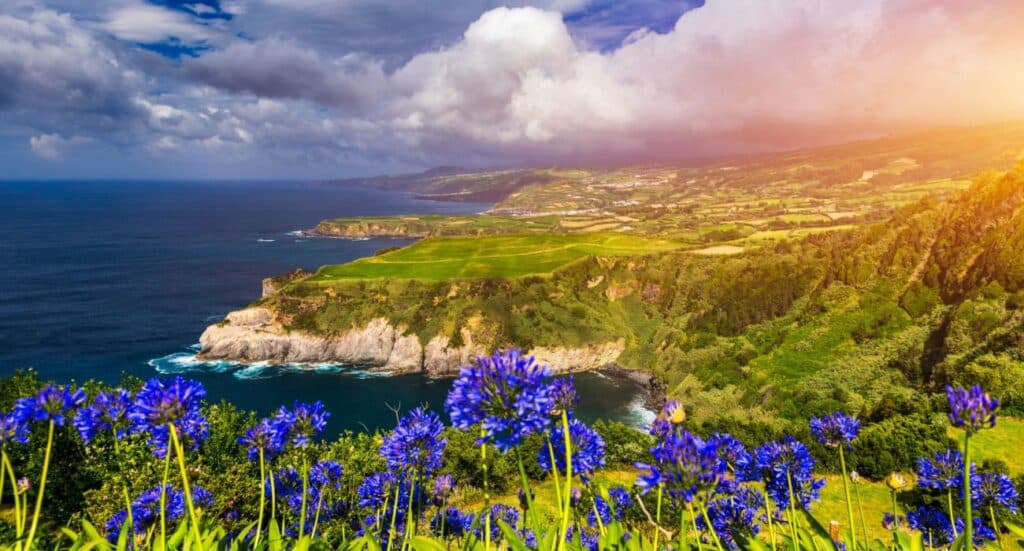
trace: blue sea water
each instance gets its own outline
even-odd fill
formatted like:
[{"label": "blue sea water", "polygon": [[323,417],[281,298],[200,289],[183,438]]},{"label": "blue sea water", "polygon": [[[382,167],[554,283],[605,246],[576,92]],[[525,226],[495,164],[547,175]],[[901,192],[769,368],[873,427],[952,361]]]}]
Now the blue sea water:
[{"label": "blue sea water", "polygon": [[[333,413],[328,430],[389,428],[395,421],[389,406],[407,409],[424,403],[439,411],[451,382],[412,375],[390,377],[372,376],[355,366],[271,366],[203,365],[190,360],[202,329],[259,296],[262,278],[300,267],[312,270],[324,264],[347,262],[408,240],[372,239],[361,241],[303,237],[295,231],[312,227],[321,219],[338,216],[414,213],[462,213],[482,211],[487,205],[419,201],[410,194],[303,182],[118,182],[0,182],[0,375],[31,367],[44,377],[61,382],[95,379],[116,383],[123,372],[147,378],[161,372],[181,372],[204,383],[213,402],[223,399],[264,414],[291,400],[322,400]],[[609,418],[638,422],[650,416],[642,408],[643,388],[599,374],[577,375],[577,384],[583,397],[580,414],[584,419]]]}]

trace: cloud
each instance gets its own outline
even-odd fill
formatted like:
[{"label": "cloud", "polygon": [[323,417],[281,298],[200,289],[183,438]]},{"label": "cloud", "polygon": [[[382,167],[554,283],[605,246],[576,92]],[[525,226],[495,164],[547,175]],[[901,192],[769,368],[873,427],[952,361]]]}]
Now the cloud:
[{"label": "cloud", "polygon": [[154,43],[174,38],[182,42],[203,42],[217,38],[221,34],[205,24],[199,24],[186,12],[168,9],[155,5],[139,2],[117,8],[108,13],[105,21],[98,26],[123,40],[144,43]]},{"label": "cloud", "polygon": [[348,56],[338,59],[325,59],[313,50],[300,47],[294,41],[274,38],[254,42],[236,41],[224,49],[204,56],[186,65],[186,74],[197,82],[233,93],[244,93],[269,98],[307,99],[328,106],[346,108],[356,108],[364,105],[381,92],[385,78],[380,64],[365,61],[357,56]]},{"label": "cloud", "polygon": [[30,137],[29,143],[32,151],[38,156],[44,159],[53,160],[58,160],[62,157],[63,149],[69,145],[86,143],[90,140],[80,137],[74,137],[66,139],[57,134],[40,134],[42,135]]}]

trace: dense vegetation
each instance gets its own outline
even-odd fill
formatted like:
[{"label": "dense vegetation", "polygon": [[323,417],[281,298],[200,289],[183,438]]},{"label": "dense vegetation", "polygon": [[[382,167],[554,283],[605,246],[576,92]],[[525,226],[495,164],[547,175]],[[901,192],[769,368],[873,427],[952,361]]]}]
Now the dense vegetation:
[{"label": "dense vegetation", "polygon": [[[604,422],[590,427],[572,418],[577,399],[571,379],[553,379],[547,370],[513,351],[499,352],[463,370],[446,399],[447,428],[436,413],[420,408],[402,413],[394,430],[384,434],[346,433],[333,442],[317,440],[331,415],[319,404],[295,403],[260,421],[225,404],[205,405],[202,386],[184,379],[129,381],[117,389],[89,383],[79,388],[43,385],[31,372],[2,380],[0,399],[11,413],[0,415],[1,541],[15,548],[309,548],[442,550],[446,547],[572,550],[689,548],[796,549],[918,549],[972,540],[979,545],[1024,537],[1017,517],[1022,500],[1003,463],[990,461],[972,466],[971,443],[994,429],[999,403],[980,390],[948,389],[943,423],[963,436],[962,454],[951,441],[908,462],[916,476],[891,471],[886,478],[892,508],[872,506],[865,513],[861,479],[850,470],[853,462],[880,462],[885,456],[913,453],[913,437],[893,432],[868,435],[857,418],[839,412],[814,418],[800,431],[805,440],[748,430],[739,437],[688,422],[683,404],[670,400],[647,433]],[[815,514],[830,470],[838,473],[847,514],[831,517],[828,529]],[[867,526],[881,521],[888,531],[872,543]],[[623,476],[605,476],[605,469],[626,469]]]}]

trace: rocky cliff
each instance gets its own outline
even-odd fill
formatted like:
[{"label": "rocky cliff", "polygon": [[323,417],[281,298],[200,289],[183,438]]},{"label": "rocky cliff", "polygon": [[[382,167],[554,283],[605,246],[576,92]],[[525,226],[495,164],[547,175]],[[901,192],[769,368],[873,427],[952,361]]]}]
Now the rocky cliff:
[{"label": "rocky cliff", "polygon": [[[471,363],[474,358],[489,352],[491,347],[475,341],[471,330],[465,327],[460,331],[462,343],[454,346],[448,336],[436,335],[423,345],[418,337],[403,326],[394,326],[385,318],[374,319],[362,327],[354,327],[335,336],[320,336],[298,331],[287,331],[271,311],[263,307],[252,307],[230,313],[225,320],[206,329],[200,338],[200,359],[247,362],[312,363],[325,362],[368,365],[375,369],[396,373],[424,372],[432,376],[454,376],[460,367]],[[578,348],[554,347],[538,347],[529,351],[540,363],[548,365],[556,372],[574,372],[613,366],[625,347],[624,340],[594,344]]]},{"label": "rocky cliff", "polygon": [[310,236],[355,238],[378,237],[411,238],[424,238],[431,234],[430,226],[413,220],[404,222],[399,219],[388,224],[371,221],[364,221],[342,224],[326,221],[321,222],[313,229],[302,232]]}]

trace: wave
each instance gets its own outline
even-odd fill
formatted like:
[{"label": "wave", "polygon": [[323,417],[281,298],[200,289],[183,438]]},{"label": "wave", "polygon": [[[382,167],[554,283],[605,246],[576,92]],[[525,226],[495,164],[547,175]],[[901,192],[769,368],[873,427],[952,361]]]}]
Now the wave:
[{"label": "wave", "polygon": [[635,396],[627,406],[628,412],[626,422],[633,425],[638,428],[645,429],[649,428],[656,418],[658,413],[648,407],[645,393],[640,393]]},{"label": "wave", "polygon": [[285,235],[296,237],[300,237],[305,235],[305,234],[304,230],[293,230],[295,231],[290,231],[285,233]]},{"label": "wave", "polygon": [[266,243],[275,242],[275,240],[273,239],[259,238],[255,241],[262,243]]},{"label": "wave", "polygon": [[188,347],[191,352],[177,352],[149,360],[147,364],[162,374],[209,373],[230,374],[237,379],[246,380],[268,379],[292,373],[337,374],[363,379],[385,377],[391,377],[392,373],[380,370],[371,370],[371,366],[363,365],[341,364],[325,362],[296,362],[281,364],[266,362],[245,363],[223,360],[203,360],[196,357],[201,345],[193,344]]}]

